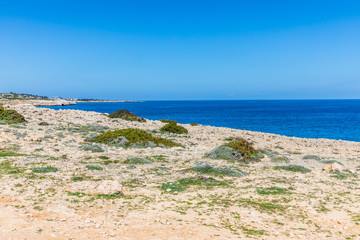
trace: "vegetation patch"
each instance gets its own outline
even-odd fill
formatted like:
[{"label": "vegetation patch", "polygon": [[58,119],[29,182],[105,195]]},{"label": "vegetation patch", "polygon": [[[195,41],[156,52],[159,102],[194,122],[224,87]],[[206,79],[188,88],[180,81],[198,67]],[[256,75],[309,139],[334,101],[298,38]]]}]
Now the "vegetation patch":
[{"label": "vegetation patch", "polygon": [[87,144],[86,144],[79,147],[81,150],[95,152],[104,152],[107,151],[103,148],[102,147],[102,146],[98,144],[94,144],[91,143]]},{"label": "vegetation patch", "polygon": [[46,167],[40,167],[34,168],[31,170],[35,173],[45,173],[52,172],[56,172],[59,170],[55,167],[48,166]]},{"label": "vegetation patch", "polygon": [[108,115],[109,118],[119,118],[129,121],[131,121],[146,122],[146,119],[139,117],[136,115],[127,110],[119,110],[115,112]]},{"label": "vegetation patch", "polygon": [[272,163],[273,162],[280,163],[288,163],[290,161],[287,157],[283,156],[279,156],[271,158]]},{"label": "vegetation patch", "polygon": [[217,159],[232,160],[246,162],[260,161],[261,158],[263,158],[263,154],[258,150],[255,149],[252,145],[252,144],[241,138],[237,138],[225,144],[214,149],[210,152],[205,155],[205,156],[213,159]]},{"label": "vegetation patch", "polygon": [[0,157],[7,157],[20,156],[24,156],[24,154],[22,154],[6,151],[0,151]]},{"label": "vegetation patch", "polygon": [[268,188],[260,188],[256,189],[256,192],[261,195],[271,195],[288,194],[292,194],[289,190],[285,188],[274,187],[270,187]]},{"label": "vegetation patch", "polygon": [[323,160],[322,159],[320,156],[314,155],[306,155],[302,158],[305,159],[311,159],[319,161]]},{"label": "vegetation patch", "polygon": [[103,168],[101,166],[89,165],[84,166],[89,170],[103,170]]},{"label": "vegetation patch", "polygon": [[179,122],[174,120],[168,119],[162,119],[158,121],[161,121],[159,122],[168,123],[173,123],[177,124]]},{"label": "vegetation patch", "polygon": [[25,120],[24,116],[23,116],[16,111],[14,110],[5,110],[1,105],[0,110],[0,121],[3,121],[9,124],[11,124],[25,122]]},{"label": "vegetation patch", "polygon": [[210,189],[216,186],[225,187],[229,186],[233,182],[229,181],[220,181],[210,177],[210,178],[200,176],[200,177],[181,178],[175,182],[170,182],[162,184],[161,187],[162,190],[167,192],[174,193],[180,192],[185,190],[192,186],[194,186],[202,188]]},{"label": "vegetation patch", "polygon": [[311,172],[311,169],[307,168],[303,166],[297,165],[288,165],[284,166],[275,166],[274,169],[277,170],[284,170],[294,172],[307,173]]},{"label": "vegetation patch", "polygon": [[198,162],[195,166],[191,167],[190,170],[203,174],[218,176],[222,176],[241,177],[247,175],[247,173],[240,171],[235,170],[228,168],[223,168],[211,165],[207,163],[202,162]]},{"label": "vegetation patch", "polygon": [[188,132],[189,131],[185,128],[181,126],[177,125],[177,123],[168,123],[161,128],[160,129],[161,132],[165,132],[179,134],[187,134]]},{"label": "vegetation patch", "polygon": [[198,126],[198,124],[196,123],[192,123],[189,125],[194,126]]},{"label": "vegetation patch", "polygon": [[128,158],[128,159],[124,161],[124,163],[133,164],[150,164],[154,163],[150,160],[145,158],[137,157],[132,157]]},{"label": "vegetation patch", "polygon": [[175,147],[180,145],[170,140],[165,139],[160,137],[156,137],[146,131],[132,128],[127,128],[129,129],[125,129],[105,132],[92,139],[93,142],[104,143],[117,146],[126,147]]},{"label": "vegetation patch", "polygon": [[12,165],[10,161],[5,161],[0,163],[0,173],[9,174],[15,174],[22,173],[22,170],[21,169],[17,167]]}]

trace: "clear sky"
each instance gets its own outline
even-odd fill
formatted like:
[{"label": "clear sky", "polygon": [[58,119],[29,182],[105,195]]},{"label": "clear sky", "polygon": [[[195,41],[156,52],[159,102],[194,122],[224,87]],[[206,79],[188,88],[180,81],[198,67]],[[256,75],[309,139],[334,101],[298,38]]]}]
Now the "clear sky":
[{"label": "clear sky", "polygon": [[106,1],[78,0],[36,1],[0,0],[0,92],[21,92],[41,95],[86,98],[147,100],[259,99],[360,98],[360,0],[337,0],[271,0],[204,1],[188,0]]}]

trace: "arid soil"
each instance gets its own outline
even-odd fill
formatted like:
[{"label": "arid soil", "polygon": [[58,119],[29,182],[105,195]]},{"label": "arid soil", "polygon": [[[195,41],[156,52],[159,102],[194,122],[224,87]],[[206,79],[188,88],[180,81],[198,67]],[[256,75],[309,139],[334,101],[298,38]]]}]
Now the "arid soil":
[{"label": "arid soil", "polygon": [[[199,126],[181,125],[190,130],[188,134],[164,134],[158,130],[165,124],[159,121],[135,122],[108,118],[106,114],[73,110],[55,110],[34,107],[31,102],[10,105],[4,102],[5,106],[16,110],[25,116],[27,123],[0,126],[0,239],[201,239],[360,239],[360,188],[359,184],[360,158],[360,143],[322,139],[303,139],[263,133],[198,125]],[[183,147],[163,148],[124,148],[105,145],[87,145],[88,139],[105,131],[124,128],[136,128],[146,130],[154,134],[180,143]],[[205,154],[225,143],[230,137],[241,137],[252,143],[255,148],[261,150],[264,155],[260,162],[248,163],[205,158]],[[246,172],[247,176],[235,177],[223,175],[211,175],[188,170],[198,162],[204,162],[216,166]],[[150,160],[147,165],[129,161],[132,156]],[[290,165],[296,165],[292,172],[281,167]],[[189,184],[183,179],[198,179],[195,183]],[[312,171],[301,171],[300,165]]]}]

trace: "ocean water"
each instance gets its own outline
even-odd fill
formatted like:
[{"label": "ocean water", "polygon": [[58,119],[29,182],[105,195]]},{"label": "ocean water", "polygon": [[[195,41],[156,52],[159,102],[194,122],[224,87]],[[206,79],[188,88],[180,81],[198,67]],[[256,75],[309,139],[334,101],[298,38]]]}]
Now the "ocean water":
[{"label": "ocean water", "polygon": [[126,109],[142,117],[153,120],[166,119],[171,119],[179,121],[181,123],[190,123],[195,122],[199,124],[248,130],[279,134],[289,136],[308,138],[323,138],[347,140],[360,142],[360,100],[241,100],[237,101],[156,101],[117,103],[78,103],[77,105],[58,107],[49,107],[53,109],[75,109],[87,111],[94,111],[102,113],[110,113],[120,109]]}]

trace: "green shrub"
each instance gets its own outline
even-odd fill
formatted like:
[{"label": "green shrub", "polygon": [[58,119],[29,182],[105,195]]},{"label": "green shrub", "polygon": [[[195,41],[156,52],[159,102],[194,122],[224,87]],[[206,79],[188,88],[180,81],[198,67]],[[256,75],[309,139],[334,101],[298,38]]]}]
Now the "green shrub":
[{"label": "green shrub", "polygon": [[3,106],[0,104],[0,111],[4,111],[5,110]]},{"label": "green shrub", "polygon": [[198,187],[210,189],[216,186],[229,186],[233,182],[229,181],[220,181],[210,177],[209,178],[201,176],[197,176],[199,177],[182,178],[174,182],[163,183],[160,188],[164,191],[173,193],[180,192],[185,190],[191,186],[196,186]]},{"label": "green shrub", "polygon": [[235,170],[228,168],[223,168],[211,165],[207,163],[202,162],[198,162],[195,166],[191,167],[190,170],[195,171],[200,173],[205,174],[220,176],[224,176],[241,177],[247,175],[245,172]]},{"label": "green shrub", "polygon": [[259,161],[261,157],[262,158],[263,158],[263,154],[259,151],[254,148],[253,148],[252,144],[241,138],[236,138],[230,142],[218,147],[217,147],[210,152],[205,155],[205,156],[213,159],[217,159],[232,160],[247,162],[254,161]]},{"label": "green shrub", "polygon": [[4,110],[4,109],[1,105],[0,112],[0,121],[4,121],[9,124],[25,122],[25,120],[24,116],[23,116],[16,111],[14,110]]},{"label": "green shrub", "polygon": [[22,154],[6,151],[0,151],[0,157],[5,157],[20,156],[24,156],[24,154]]},{"label": "green shrub", "polygon": [[287,194],[291,194],[288,189],[284,188],[274,187],[270,187],[268,188],[260,188],[256,189],[257,193],[261,195],[272,195]]},{"label": "green shrub", "polygon": [[170,140],[165,139],[160,137],[155,137],[151,134],[143,130],[136,129],[132,128],[127,128],[129,129],[125,129],[105,132],[92,139],[93,142],[102,143],[119,146],[126,147],[175,147],[180,145]]},{"label": "green shrub", "polygon": [[160,119],[159,121],[163,122],[164,123],[176,123],[177,125],[178,121],[173,120],[169,119]]},{"label": "green shrub", "polygon": [[169,123],[165,125],[161,128],[160,127],[160,131],[165,132],[173,133],[178,134],[187,134],[188,132],[189,131],[185,128],[176,124],[177,123]]},{"label": "green shrub", "polygon": [[103,168],[99,166],[89,165],[84,166],[89,170],[103,170]]},{"label": "green shrub", "polygon": [[129,121],[131,121],[145,122],[147,121],[143,118],[139,117],[136,115],[127,110],[119,110],[115,112],[108,115],[109,118],[119,118]]},{"label": "green shrub", "polygon": [[262,156],[262,154],[252,146],[253,145],[245,140],[246,139],[240,138],[236,138],[236,139],[226,144],[224,144],[224,146],[228,146],[235,150],[238,153],[240,153],[243,159],[243,161],[247,162],[248,161],[258,161]]},{"label": "green shrub", "polygon": [[328,164],[332,164],[337,163],[341,165],[343,165],[343,163],[339,161],[335,160],[322,160],[321,163]]},{"label": "green shrub", "polygon": [[86,144],[84,145],[83,145],[79,147],[81,150],[95,152],[105,152],[105,148],[104,150],[99,144]]},{"label": "green shrub", "polygon": [[194,126],[198,126],[198,124],[196,123],[192,123],[189,125]]},{"label": "green shrub", "polygon": [[279,156],[271,158],[272,163],[273,162],[280,163],[287,163],[291,161],[285,156]]},{"label": "green shrub", "polygon": [[302,158],[305,159],[311,159],[319,161],[323,160],[322,159],[320,156],[314,155],[306,155]]},{"label": "green shrub", "polygon": [[55,167],[52,167],[48,166],[46,167],[42,167],[34,168],[31,170],[35,173],[45,173],[52,172],[56,172],[59,170]]},{"label": "green shrub", "polygon": [[151,160],[139,157],[132,157],[128,158],[128,159],[124,161],[124,163],[135,164],[152,164],[153,162]]},{"label": "green shrub", "polygon": [[284,166],[275,166],[274,169],[277,170],[284,170],[294,172],[308,173],[311,172],[311,169],[298,165],[288,165]]}]

